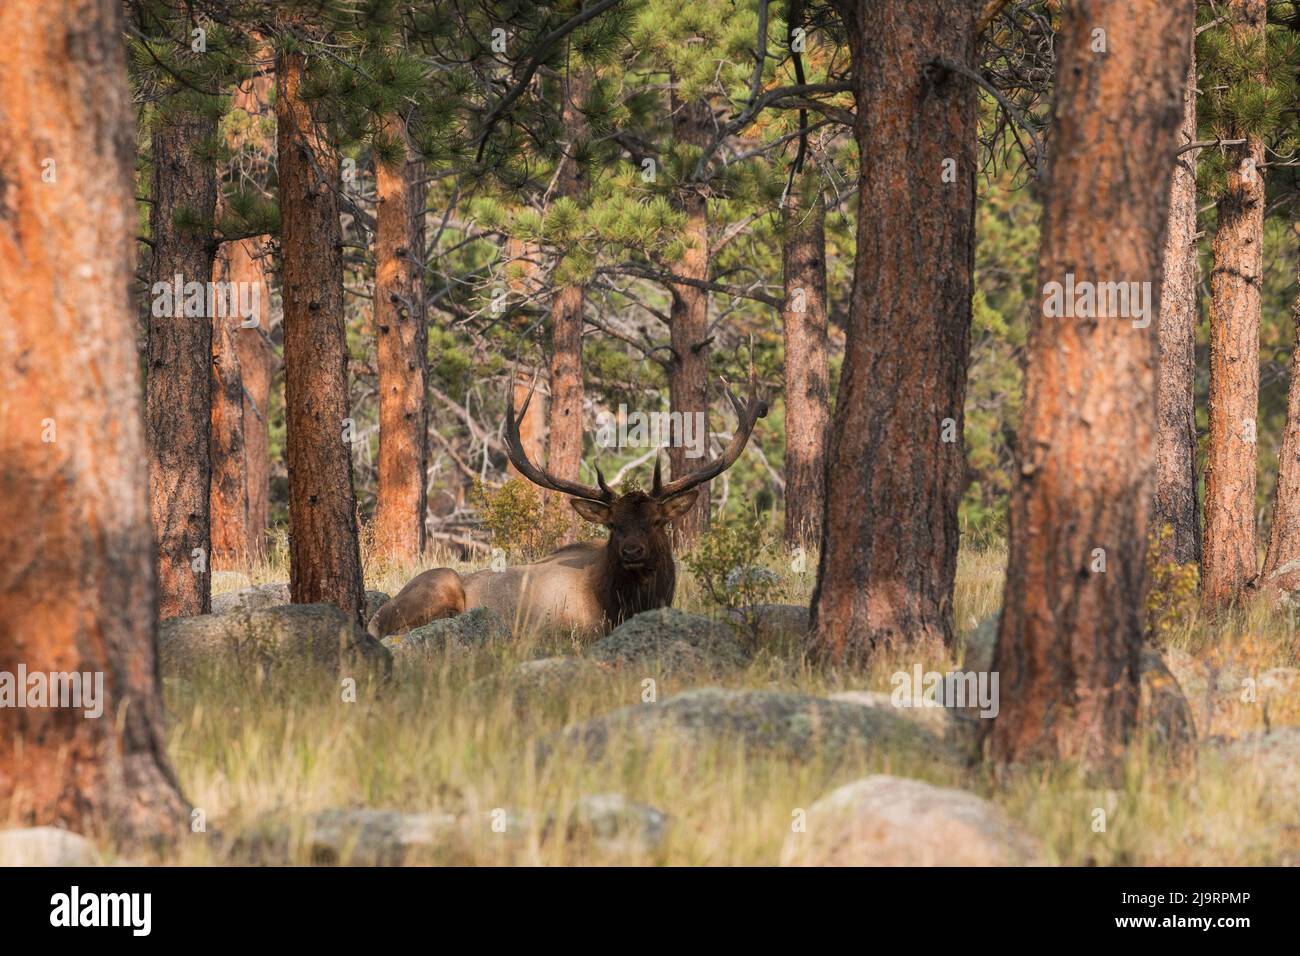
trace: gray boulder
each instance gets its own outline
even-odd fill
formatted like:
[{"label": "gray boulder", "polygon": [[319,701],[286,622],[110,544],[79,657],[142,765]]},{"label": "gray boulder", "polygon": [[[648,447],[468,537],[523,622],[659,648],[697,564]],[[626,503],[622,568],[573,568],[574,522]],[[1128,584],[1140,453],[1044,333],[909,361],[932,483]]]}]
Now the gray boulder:
[{"label": "gray boulder", "polygon": [[44,826],[27,828],[0,829],[0,866],[13,867],[76,867],[99,865],[100,859],[94,845],[83,836],[55,827]]},{"label": "gray boulder", "polygon": [[559,656],[521,662],[504,674],[493,674],[476,681],[473,687],[475,693],[488,699],[503,693],[510,694],[514,709],[523,712],[551,702],[563,702],[579,687],[610,677],[611,669],[602,663],[575,656]]},{"label": "gray boulder", "polygon": [[671,608],[662,608],[635,615],[587,649],[586,656],[620,668],[639,668],[660,673],[717,672],[744,667],[751,657],[734,628],[727,624]]},{"label": "gray boulder", "polygon": [[486,607],[471,608],[459,615],[434,621],[400,635],[385,637],[380,643],[398,657],[415,657],[460,649],[485,647],[492,643],[510,639],[510,632],[495,613]]},{"label": "gray boulder", "polygon": [[873,775],[838,788],[815,802],[807,811],[804,831],[789,834],[781,857],[784,865],[811,866],[1003,866],[1041,865],[1043,858],[1040,845],[993,804],[969,792],[886,775]]},{"label": "gray boulder", "polygon": [[966,639],[962,665],[964,670],[979,673],[991,672],[992,662],[997,637],[1000,615],[995,613],[979,623]]},{"label": "gray boulder", "polygon": [[253,610],[240,609],[223,614],[176,618],[162,622],[159,633],[160,668],[164,676],[186,677],[200,667],[223,666],[266,674],[281,668],[320,664],[340,672],[375,669],[384,677],[391,671],[390,653],[332,604],[272,606]]},{"label": "gray boulder", "polygon": [[624,708],[567,728],[540,745],[539,758],[546,759],[555,748],[579,748],[589,760],[601,759],[613,746],[626,745],[644,751],[665,740],[676,746],[735,743],[752,755],[772,755],[797,761],[820,759],[832,764],[854,752],[905,751],[921,760],[954,759],[954,752],[934,734],[910,720],[885,710],[793,693],[705,688],[681,693],[659,703]]},{"label": "gray boulder", "polygon": [[1300,805],[1300,727],[1288,726],[1257,733],[1233,740],[1215,740],[1220,755],[1237,766],[1239,772],[1256,778],[1268,800],[1275,801],[1278,806],[1293,809]]},{"label": "gray boulder", "polygon": [[580,799],[567,821],[566,839],[572,842],[587,842],[602,854],[630,857],[641,857],[651,854],[661,845],[668,830],[669,818],[661,811],[651,806],[630,800],[620,793],[605,793],[585,796]]},{"label": "gray boulder", "polygon": [[1139,726],[1161,743],[1175,750],[1181,750],[1191,745],[1196,739],[1195,725],[1188,702],[1182,691],[1176,678],[1165,664],[1159,650],[1149,646],[1143,648],[1141,662],[1141,677],[1138,718]]},{"label": "gray boulder", "polygon": [[212,595],[211,610],[213,614],[224,614],[239,610],[250,610],[280,605],[288,605],[291,601],[289,583],[282,582],[261,585]]},{"label": "gray boulder", "polygon": [[379,608],[391,600],[390,596],[386,592],[375,590],[367,590],[365,593],[365,604],[363,618],[366,621],[370,621]]}]

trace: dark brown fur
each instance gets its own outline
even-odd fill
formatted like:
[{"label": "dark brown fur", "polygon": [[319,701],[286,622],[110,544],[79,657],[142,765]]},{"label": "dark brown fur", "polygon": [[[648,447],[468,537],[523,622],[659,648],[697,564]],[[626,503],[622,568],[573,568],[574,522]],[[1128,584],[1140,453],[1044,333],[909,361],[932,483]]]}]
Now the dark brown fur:
[{"label": "dark brown fur", "polygon": [[[643,611],[672,605],[675,589],[675,565],[670,544],[665,529],[672,512],[690,504],[669,508],[642,492],[636,491],[624,495],[608,506],[608,518],[602,521],[611,531],[600,561],[595,589],[606,618],[614,626]],[[630,550],[634,555],[638,548],[644,549],[644,558],[630,567],[623,556]],[[590,520],[597,520],[574,500],[574,508]]]}]

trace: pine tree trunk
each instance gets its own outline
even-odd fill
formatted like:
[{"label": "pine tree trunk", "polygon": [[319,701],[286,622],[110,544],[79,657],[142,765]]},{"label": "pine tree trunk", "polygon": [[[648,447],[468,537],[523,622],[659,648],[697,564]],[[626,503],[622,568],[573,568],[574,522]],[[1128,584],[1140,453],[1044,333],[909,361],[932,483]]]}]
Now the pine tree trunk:
[{"label": "pine tree trunk", "polygon": [[239,320],[231,321],[222,334],[214,327],[213,350],[214,372],[212,402],[212,469],[211,522],[214,554],[224,566],[243,566],[265,557],[265,536],[269,526],[269,392],[278,361],[265,332],[268,324],[269,296],[259,245],[254,239],[221,244],[214,273],[239,288],[257,288],[258,326],[245,329]]},{"label": "pine tree trunk", "polygon": [[290,588],[294,603],[332,603],[360,620],[364,601],[350,445],[345,439],[345,422],[349,419],[347,351],[344,320],[341,236],[337,192],[341,187],[338,154],[300,93],[305,65],[302,54],[280,53],[277,62],[277,148],[280,197],[287,443],[290,519]]},{"label": "pine tree trunk", "polygon": [[[210,608],[210,394],[212,333],[207,290],[213,271],[215,244],[210,231],[179,226],[175,219],[181,211],[211,223],[216,203],[216,171],[197,154],[197,147],[215,134],[215,121],[196,113],[162,118],[152,138],[152,197],[150,228],[153,246],[150,270],[149,362],[146,378],[146,430],[149,452],[152,520],[158,546],[160,613],[163,618],[207,613]],[[197,283],[203,291],[201,312],[193,314],[200,297],[170,295],[161,302],[160,289],[176,286],[177,275],[180,284]]]},{"label": "pine tree trunk", "polygon": [[[785,364],[785,541],[792,546],[819,546],[824,505],[825,462],[830,406],[827,355],[826,273],[824,223],[825,207],[819,186],[810,199],[803,198],[798,180],[794,183],[783,211],[783,262],[785,305],[783,324]],[[801,176],[816,182],[816,173],[809,164]]]},{"label": "pine tree trunk", "polygon": [[[270,300],[264,263],[270,262],[266,243],[259,238],[224,243],[218,248],[214,279],[231,282],[236,289],[250,289],[256,294],[257,325],[245,328],[242,320],[230,324],[224,335],[215,325],[213,338],[212,453],[211,528],[214,555],[223,565],[242,567],[265,557],[265,536],[269,526],[269,391],[277,360],[269,340]],[[273,79],[269,76],[256,76],[234,90],[233,104],[253,116],[259,116],[266,108]],[[258,60],[265,60],[271,54],[259,49]]]},{"label": "pine tree trunk", "polygon": [[[236,340],[242,319],[237,316],[214,316],[212,321],[211,438],[211,473],[210,496],[212,556],[215,565],[225,570],[245,565],[250,535],[248,507],[247,456],[244,437],[245,407],[243,382]],[[219,251],[213,273],[213,282],[234,283],[229,249],[238,243],[226,243]]]},{"label": "pine tree trunk", "polygon": [[[683,432],[689,427],[699,449],[698,422],[704,422],[703,454],[698,456],[680,440],[673,441],[667,452],[673,478],[701,469],[709,460],[708,420],[709,394],[708,291],[695,285],[675,284],[671,286],[670,343],[673,352],[669,367],[670,413],[682,422]],[[673,265],[673,272],[686,278],[708,282],[710,269],[707,199],[703,192],[691,188],[676,195],[677,208],[687,216],[682,238],[689,245],[682,259]],[[711,112],[706,102],[682,103],[674,94],[672,100],[674,139],[704,148],[711,139]],[[709,526],[711,503],[711,482],[702,486],[695,505],[672,523],[675,549],[687,549]]]},{"label": "pine tree trunk", "polygon": [[[1246,138],[1246,144],[1226,147],[1231,166],[1227,189],[1217,203],[1218,221],[1212,244],[1214,266],[1211,275],[1209,431],[1205,483],[1205,527],[1202,558],[1202,600],[1207,609],[1220,608],[1234,601],[1256,572],[1256,428],[1259,386],[1259,335],[1264,205],[1263,145],[1258,135],[1241,136],[1234,128],[1228,138]],[[1265,29],[1265,0],[1233,0],[1227,6],[1232,19],[1228,28],[1239,44],[1262,41]]]},{"label": "pine tree trunk", "polygon": [[[1287,413],[1279,459],[1279,468],[1270,539],[1262,574],[1268,585],[1290,591],[1300,588],[1300,292],[1298,290],[1292,313],[1295,338],[1290,362]],[[1300,265],[1296,276],[1300,280]],[[1300,234],[1300,223],[1295,228]]]},{"label": "pine tree trunk", "polygon": [[63,825],[86,833],[92,827],[138,837],[179,832],[188,814],[166,756],[156,654],[157,580],[149,522],[149,480],[136,348],[136,309],[130,293],[138,220],[133,181],[136,139],[123,53],[122,5],[114,0],[7,0],[0,8],[0,108],[6,133],[0,139],[0,167],[8,177],[0,194],[0,491],[0,528],[5,556],[0,583],[0,672],[73,672],[103,675],[102,715],[89,719],[81,708],[45,707],[5,710],[0,739],[0,820],[21,825]]},{"label": "pine tree trunk", "polygon": [[[556,289],[551,305],[552,338],[551,342],[548,470],[558,477],[574,480],[579,478],[582,450],[584,389],[583,384],[582,345],[584,289],[580,286],[571,285]],[[571,65],[564,80],[562,117],[566,146],[557,183],[556,194],[558,198],[578,198],[589,187],[586,170],[574,159],[573,152],[588,138],[587,123],[580,108],[587,96],[589,85],[586,75]]]},{"label": "pine tree trunk", "polygon": [[[375,311],[380,401],[380,443],[377,504],[374,526],[377,548],[392,559],[411,562],[424,552],[425,538],[427,443],[426,372],[427,335],[423,289],[423,265],[425,193],[422,164],[411,158],[399,169],[389,169],[380,164],[377,173],[377,209]],[[393,118],[388,121],[388,133],[405,143],[407,133],[401,120]]]},{"label": "pine tree trunk", "polygon": [[831,660],[858,659],[897,646],[936,646],[952,640],[952,599],[959,536],[957,510],[966,475],[962,434],[971,317],[976,159],[976,88],[968,78],[927,65],[933,57],[972,69],[975,55],[975,10],[971,4],[954,0],[926,3],[864,1],[853,5],[849,36],[858,109],[855,133],[861,153],[857,245],[845,357],[828,452],[823,545],[813,607],[812,651]]},{"label": "pine tree trunk", "polygon": [[[259,328],[239,329],[236,333],[236,344],[244,392],[244,439],[248,508],[248,556],[251,561],[261,560],[267,553],[267,533],[269,529],[270,439],[269,429],[271,392],[280,363],[266,330],[269,322],[269,288],[263,258],[244,252],[232,260],[232,275],[246,275],[245,281],[261,283],[262,318]],[[249,243],[242,243],[244,250],[250,248]]]},{"label": "pine tree trunk", "polygon": [[[1179,564],[1200,563],[1200,525],[1197,501],[1196,468],[1197,441],[1194,396],[1196,366],[1195,349],[1198,275],[1196,166],[1198,149],[1179,155],[1174,168],[1170,199],[1168,235],[1165,242],[1159,340],[1160,353],[1155,521],[1157,530],[1169,528],[1163,549],[1166,558]],[[1196,67],[1193,53],[1183,92],[1183,119],[1178,148],[1196,140]]]},{"label": "pine tree trunk", "polygon": [[[1103,767],[1124,747],[1136,719],[1148,534],[1154,494],[1158,351],[1158,304],[1174,152],[1177,148],[1193,6],[1190,0],[1081,0],[1062,9],[1051,159],[1037,273],[1045,307],[1031,324],[1017,478],[1010,511],[1010,551],[1001,624],[992,668],[1000,674],[1000,710],[988,730],[987,751],[1000,764],[1063,758]],[[1051,283],[1067,283],[1067,273],[1078,282],[1150,282],[1148,326],[1138,317],[1063,317],[1052,308]],[[1093,52],[1098,24],[1105,24],[1107,53]]]}]

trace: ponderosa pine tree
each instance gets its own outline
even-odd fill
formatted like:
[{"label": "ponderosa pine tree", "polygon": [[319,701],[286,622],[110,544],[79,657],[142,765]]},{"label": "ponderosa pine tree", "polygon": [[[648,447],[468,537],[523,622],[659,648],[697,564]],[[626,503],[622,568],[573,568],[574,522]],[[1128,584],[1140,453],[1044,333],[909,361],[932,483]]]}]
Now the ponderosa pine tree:
[{"label": "ponderosa pine tree", "polygon": [[[1197,167],[1198,149],[1185,149],[1197,140],[1197,87],[1195,57],[1193,53],[1183,90],[1183,120],[1178,147],[1181,151],[1175,162],[1169,208],[1169,223],[1165,242],[1159,334],[1160,367],[1159,378],[1155,525],[1158,531],[1169,528],[1163,545],[1166,558],[1178,564],[1199,563],[1201,534],[1196,477],[1197,436],[1194,398],[1196,367],[1195,345],[1198,314]],[[1187,44],[1194,47],[1194,37],[1189,34]]]},{"label": "ponderosa pine tree", "polygon": [[387,137],[400,146],[399,161],[391,165],[379,160],[376,171],[377,199],[375,249],[375,313],[380,401],[380,439],[377,500],[373,533],[379,548],[393,558],[410,562],[424,551],[426,494],[427,440],[426,373],[427,334],[423,284],[425,194],[423,164],[411,154],[405,120],[391,115],[384,124]]},{"label": "ponderosa pine tree", "polygon": [[344,323],[342,243],[339,215],[340,159],[324,121],[314,113],[318,105],[303,98],[308,56],[299,50],[281,49],[276,65],[277,162],[280,204],[286,419],[290,525],[290,589],[294,603],[332,603],[360,621],[364,598],[351,460],[347,346]]},{"label": "ponderosa pine tree", "polygon": [[[1265,187],[1262,131],[1240,116],[1229,120],[1226,139],[1241,140],[1228,146],[1228,182],[1216,205],[1217,222],[1212,243],[1214,265],[1211,272],[1209,429],[1205,481],[1205,525],[1201,559],[1202,597],[1206,608],[1217,609],[1233,602],[1257,571],[1255,508],[1257,480],[1257,428],[1259,385],[1259,333]],[[1266,0],[1230,0],[1225,6],[1230,21],[1224,28],[1238,58],[1252,64],[1237,81],[1265,85]]]},{"label": "ponderosa pine tree", "polygon": [[825,660],[862,659],[887,648],[946,644],[953,638],[951,614],[958,541],[957,507],[965,484],[963,425],[973,279],[977,98],[972,80],[936,61],[970,71],[975,57],[976,9],[960,0],[916,4],[900,0],[861,0],[840,5],[849,42],[857,105],[855,134],[861,153],[854,285],[846,331],[847,345],[828,450],[823,543],[813,606],[812,650]]},{"label": "ponderosa pine tree", "polygon": [[785,503],[784,540],[791,546],[819,545],[822,537],[822,518],[825,507],[825,464],[830,412],[830,395],[827,348],[825,205],[816,168],[809,162],[793,183],[782,211],[782,252],[785,305],[782,314],[785,366]]},{"label": "ponderosa pine tree", "polygon": [[122,5],[114,0],[9,0],[0,7],[0,109],[7,131],[0,139],[0,169],[7,171],[0,206],[0,399],[0,526],[6,558],[0,597],[0,672],[75,672],[103,676],[96,717],[63,706],[5,709],[0,745],[0,818],[21,825],[51,825],[144,837],[179,832],[189,814],[167,759],[156,651],[157,574],[149,524],[149,482],[136,339],[136,307],[129,293],[138,223],[134,195],[135,126],[123,55]]},{"label": "ponderosa pine tree", "polygon": [[269,521],[270,393],[279,362],[270,338],[271,302],[268,274],[271,255],[267,234],[249,235],[261,228],[273,229],[272,211],[259,193],[267,188],[275,138],[265,128],[261,117],[270,110],[273,54],[259,40],[252,62],[256,74],[235,86],[232,114],[226,121],[226,147],[241,160],[244,174],[254,176],[253,191],[243,192],[241,183],[228,176],[218,200],[218,226],[242,237],[223,241],[217,252],[213,280],[230,282],[241,294],[240,302],[256,303],[256,325],[246,316],[214,317],[213,337],[211,527],[214,560],[222,567],[239,567],[264,556]]},{"label": "ponderosa pine tree", "polygon": [[[1270,538],[1262,571],[1263,578],[1268,585],[1285,590],[1294,590],[1300,586],[1300,285],[1291,315],[1294,332],[1293,348],[1289,368],[1289,384],[1285,425],[1279,455],[1278,475]],[[1297,278],[1300,282],[1300,263],[1297,263]],[[1294,228],[1300,237],[1300,222]]]},{"label": "ponderosa pine tree", "polygon": [[[576,282],[564,282],[555,288],[550,308],[551,334],[549,429],[547,467],[551,474],[567,480],[578,480],[583,448],[583,377],[582,348],[584,287]],[[558,84],[563,132],[563,150],[556,179],[555,194],[557,200],[577,201],[589,185],[588,171],[581,157],[590,136],[583,110],[591,86],[587,67],[571,53]]]},{"label": "ponderosa pine tree", "polygon": [[986,753],[1000,765],[1063,758],[1103,767],[1121,752],[1136,722],[1144,618],[1147,542],[1154,493],[1158,348],[1158,327],[1133,313],[1065,317],[1052,303],[1065,282],[1148,283],[1150,308],[1159,302],[1163,248],[1194,11],[1192,0],[1081,0],[1062,7],[1051,155],[1037,269],[1044,310],[1033,319],[1028,346],[1025,401],[1010,519],[1010,554],[993,669],[1000,674],[1000,710],[987,730]]},{"label": "ponderosa pine tree", "polygon": [[[216,98],[196,95],[189,82],[175,81],[158,106],[151,146],[151,178],[148,365],[146,371],[146,425],[150,470],[150,506],[158,550],[160,612],[163,618],[206,613],[210,607],[210,410],[211,314],[217,301],[208,295],[216,248],[213,232],[217,191],[215,168],[206,155],[216,134]],[[204,55],[191,51],[190,26],[179,6],[170,8],[164,16],[149,19],[149,27],[169,38],[178,77],[191,61]]]},{"label": "ponderosa pine tree", "polygon": [[[671,284],[670,329],[671,355],[668,366],[670,413],[681,423],[707,417],[709,405],[709,292],[701,283],[708,283],[710,268],[708,197],[704,185],[687,179],[674,193],[674,207],[686,217],[682,237],[687,249],[673,268],[675,275],[690,281]],[[682,100],[675,90],[671,99],[673,139],[688,148],[705,149],[712,136],[712,110],[707,100]],[[711,506],[708,484],[702,488],[695,505],[673,522],[675,548],[689,548],[698,536],[708,530]],[[685,442],[677,439],[667,450],[673,479],[704,467],[708,461],[707,456],[691,457]]]}]

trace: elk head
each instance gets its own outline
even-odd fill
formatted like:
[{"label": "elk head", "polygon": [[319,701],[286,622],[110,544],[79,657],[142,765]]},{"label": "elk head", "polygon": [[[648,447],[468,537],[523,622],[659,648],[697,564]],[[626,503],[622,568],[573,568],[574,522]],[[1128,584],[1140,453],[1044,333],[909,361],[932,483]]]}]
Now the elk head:
[{"label": "elk head", "polygon": [[671,549],[664,529],[669,522],[689,509],[697,498],[700,486],[721,474],[739,458],[759,418],[767,416],[768,404],[758,397],[756,375],[751,367],[748,402],[741,402],[723,379],[723,385],[739,419],[734,435],[721,456],[701,469],[664,483],[657,459],[651,490],[615,494],[597,467],[597,488],[554,476],[529,461],[520,439],[518,425],[532,398],[532,388],[517,414],[509,400],[505,439],[509,459],[519,473],[538,486],[570,496],[570,504],[582,518],[610,529],[605,561],[627,576],[647,578],[662,574],[665,562],[671,574],[672,564]]}]

